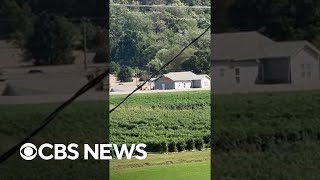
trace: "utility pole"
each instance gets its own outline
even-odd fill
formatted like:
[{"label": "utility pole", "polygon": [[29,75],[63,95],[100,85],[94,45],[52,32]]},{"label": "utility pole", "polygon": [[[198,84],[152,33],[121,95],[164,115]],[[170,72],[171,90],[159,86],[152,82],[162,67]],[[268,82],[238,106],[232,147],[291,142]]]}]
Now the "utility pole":
[{"label": "utility pole", "polygon": [[[148,66],[148,78],[152,77],[151,76],[150,71],[150,66]],[[151,91],[151,79],[149,82],[149,87]]]},{"label": "utility pole", "polygon": [[137,79],[137,69],[135,68],[136,81],[136,86],[138,84]]},{"label": "utility pole", "polygon": [[87,70],[87,31],[86,24],[86,20],[87,19],[83,18],[83,23],[82,21],[83,25],[83,44],[84,60],[84,66],[86,72]]}]

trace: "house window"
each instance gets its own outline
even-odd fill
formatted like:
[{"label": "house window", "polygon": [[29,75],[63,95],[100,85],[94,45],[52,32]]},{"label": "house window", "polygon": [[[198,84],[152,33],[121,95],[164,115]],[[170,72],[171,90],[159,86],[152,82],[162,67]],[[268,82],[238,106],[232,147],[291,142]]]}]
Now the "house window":
[{"label": "house window", "polygon": [[186,87],[184,82],[184,89]]},{"label": "house window", "polygon": [[220,70],[220,77],[224,77],[225,70],[226,69],[222,68]]},{"label": "house window", "polygon": [[236,68],[235,69],[235,80],[236,84],[240,84],[240,68],[238,67]]},{"label": "house window", "polygon": [[240,68],[235,68],[235,75],[238,76],[240,75]]},{"label": "house window", "polygon": [[235,79],[237,84],[240,84],[240,77],[238,75]]},{"label": "house window", "polygon": [[309,64],[301,64],[301,77],[304,78],[311,78],[311,65]]}]

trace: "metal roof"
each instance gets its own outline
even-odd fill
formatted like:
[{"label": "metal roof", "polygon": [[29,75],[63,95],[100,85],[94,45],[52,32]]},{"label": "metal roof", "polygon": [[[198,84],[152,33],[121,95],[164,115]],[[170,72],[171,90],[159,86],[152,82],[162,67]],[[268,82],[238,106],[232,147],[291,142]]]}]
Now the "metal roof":
[{"label": "metal roof", "polygon": [[235,33],[230,33],[212,34],[212,60],[240,60],[259,59],[263,58],[286,57],[290,57],[296,52],[305,47],[309,47],[316,52],[319,53],[319,52],[312,44],[307,41],[290,41],[278,42],[274,41],[267,37],[257,32],[239,32]]}]

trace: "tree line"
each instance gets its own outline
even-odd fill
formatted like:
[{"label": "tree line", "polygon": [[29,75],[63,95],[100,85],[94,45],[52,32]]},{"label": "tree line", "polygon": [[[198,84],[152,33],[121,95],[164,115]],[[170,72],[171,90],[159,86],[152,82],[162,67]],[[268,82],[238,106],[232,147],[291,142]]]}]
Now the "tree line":
[{"label": "tree line", "polygon": [[[130,81],[132,75],[137,75],[143,80],[147,78],[151,73],[155,73],[164,64],[173,58],[179,51],[207,28],[210,23],[210,9],[166,8],[168,7],[126,7],[110,6],[110,58],[111,62],[110,67],[111,73],[116,74],[121,81]],[[161,73],[177,71],[192,71],[198,74],[209,74],[210,34],[208,33],[188,49],[163,71]],[[140,1],[140,4],[187,6],[206,6],[210,5],[210,1],[178,0],[148,0],[144,1]],[[117,0],[111,3],[128,4],[137,4],[137,2]]]},{"label": "tree line", "polygon": [[247,31],[257,31],[277,41],[296,40],[308,40],[318,47],[320,47],[320,10],[320,2],[316,0],[227,0],[223,1],[217,1],[214,8],[213,19],[215,26],[212,30],[217,33],[222,32]]},{"label": "tree line", "polygon": [[106,62],[107,56],[107,26],[106,22],[107,6],[103,1],[99,0],[82,1],[78,0],[49,0],[45,1],[29,0],[4,0],[0,2],[0,32],[1,38],[12,42],[23,51],[23,57],[25,61],[31,61],[36,65],[72,64],[74,60],[73,53],[74,50],[80,50],[84,49],[84,39],[86,39],[86,44],[88,51],[97,52],[94,61],[99,62]]}]

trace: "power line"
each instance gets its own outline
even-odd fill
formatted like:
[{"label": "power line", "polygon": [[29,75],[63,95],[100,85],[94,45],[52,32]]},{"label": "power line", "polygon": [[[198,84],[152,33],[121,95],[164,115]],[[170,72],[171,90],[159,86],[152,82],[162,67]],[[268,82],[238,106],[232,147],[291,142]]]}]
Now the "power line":
[{"label": "power line", "polygon": [[127,4],[110,4],[110,6],[127,7],[140,7],[157,8],[173,8],[190,9],[211,9],[211,6],[185,6],[169,5],[143,5]]}]

